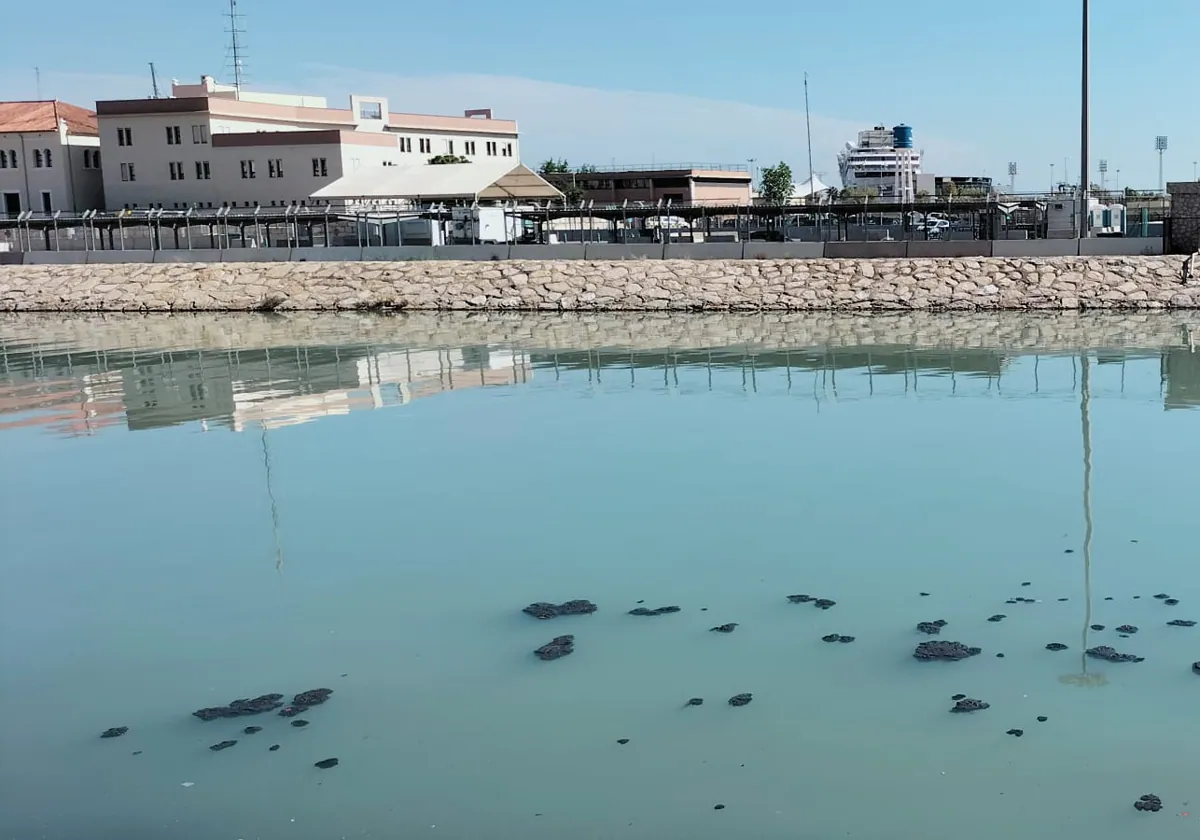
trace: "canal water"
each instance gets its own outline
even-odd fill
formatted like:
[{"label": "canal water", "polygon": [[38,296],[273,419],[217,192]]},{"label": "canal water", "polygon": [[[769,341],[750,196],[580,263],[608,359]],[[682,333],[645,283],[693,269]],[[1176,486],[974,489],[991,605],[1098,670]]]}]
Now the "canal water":
[{"label": "canal water", "polygon": [[[1200,824],[1200,631],[1166,622],[1200,619],[1196,526],[1200,454],[1200,360],[1191,335],[1200,318],[625,316],[472,318],[334,316],[10,317],[0,321],[0,839],[433,838],[938,838],[1195,837]],[[294,719],[273,714],[203,721],[191,712],[269,693],[291,695],[319,687],[334,693]],[[529,602],[591,599],[598,611],[540,621],[520,612]],[[982,651],[962,661],[917,661],[913,649],[927,640],[957,641]],[[531,651],[567,633],[575,638],[570,656],[542,662]],[[1111,664],[1083,653],[1102,644],[1145,660]],[[991,705],[970,715],[949,713],[959,693]],[[795,593],[836,601],[829,610],[787,600]],[[1159,796],[1161,812],[1134,810],[1143,794]],[[659,616],[628,615],[637,607],[679,606]],[[941,620],[940,636],[917,633],[916,623]]]}]

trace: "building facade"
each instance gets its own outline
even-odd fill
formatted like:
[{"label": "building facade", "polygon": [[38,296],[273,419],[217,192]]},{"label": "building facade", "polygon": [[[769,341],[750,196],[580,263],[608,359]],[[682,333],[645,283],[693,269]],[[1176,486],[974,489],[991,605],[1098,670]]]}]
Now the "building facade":
[{"label": "building facade", "polygon": [[426,165],[437,156],[453,156],[468,161],[509,161],[517,167],[520,153],[516,121],[493,119],[489,109],[466,111],[461,117],[392,113],[387,98],[351,95],[348,109],[329,108],[324,98],[253,92],[219,84],[206,75],[197,86],[173,83],[171,98],[104,101],[96,103],[107,209],[113,210],[307,206],[315,192],[354,172]]},{"label": "building facade", "polygon": [[76,212],[104,206],[100,144],[95,113],[86,109],[55,100],[0,102],[0,215],[11,218],[26,210],[48,215],[56,211]]},{"label": "building facade", "polygon": [[676,205],[744,206],[750,203],[752,192],[752,177],[744,165],[701,164],[668,164],[637,167],[617,167],[593,169],[583,172],[554,174],[550,181],[564,191],[577,190],[585,203],[590,201],[597,205],[619,205],[624,202],[650,204],[669,201]]}]

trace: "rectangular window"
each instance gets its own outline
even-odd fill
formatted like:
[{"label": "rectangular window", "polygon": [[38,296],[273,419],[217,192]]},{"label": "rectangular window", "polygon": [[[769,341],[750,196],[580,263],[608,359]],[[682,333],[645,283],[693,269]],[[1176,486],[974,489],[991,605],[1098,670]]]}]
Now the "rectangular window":
[{"label": "rectangular window", "polygon": [[35,168],[43,168],[43,159],[42,150],[38,149],[34,149],[34,164]]},{"label": "rectangular window", "polygon": [[419,152],[423,154],[431,153],[432,149],[432,141],[428,138],[421,138],[419,141]]},{"label": "rectangular window", "polygon": [[52,203],[52,195],[50,191],[41,191],[41,200],[43,213],[49,214],[53,212]]},{"label": "rectangular window", "polygon": [[401,137],[399,140],[399,149],[401,152],[412,153],[412,145],[411,138],[405,137]]},{"label": "rectangular window", "polygon": [[313,177],[324,177],[328,175],[327,164],[326,158],[312,158]]},{"label": "rectangular window", "polygon": [[0,150],[0,169],[8,169],[8,160],[7,151],[3,150]]},{"label": "rectangular window", "polygon": [[184,168],[182,162],[170,162],[169,164],[170,180],[184,180]]},{"label": "rectangular window", "polygon": [[130,127],[118,127],[118,146],[132,146],[132,132]]},{"label": "rectangular window", "polygon": [[489,156],[495,156],[497,153],[497,143],[494,141],[487,141],[485,146],[486,154]]},{"label": "rectangular window", "polygon": [[252,160],[241,160],[241,177],[244,179],[252,179],[256,178],[256,171],[255,162]]},{"label": "rectangular window", "polygon": [[9,150],[9,160],[10,168],[15,169],[19,168],[17,155],[15,150]]},{"label": "rectangular window", "polygon": [[509,157],[513,156],[513,143],[506,143],[503,148],[503,156]]},{"label": "rectangular window", "polygon": [[52,168],[52,152],[49,148],[44,151],[45,166],[48,168]]},{"label": "rectangular window", "polygon": [[192,125],[193,144],[207,144],[209,141],[209,130],[207,125],[201,124]]},{"label": "rectangular window", "polygon": [[365,120],[382,120],[382,104],[379,102],[361,102],[359,109],[359,118]]},{"label": "rectangular window", "polygon": [[134,163],[121,163],[120,167],[121,181],[136,181],[136,175]]},{"label": "rectangular window", "polygon": [[167,144],[170,145],[181,145],[181,130],[179,126],[166,126]]},{"label": "rectangular window", "polygon": [[196,179],[199,180],[209,180],[211,176],[210,165],[209,161],[195,161]]},{"label": "rectangular window", "polygon": [[283,174],[282,159],[271,159],[268,161],[269,167],[269,178],[282,178]]},{"label": "rectangular window", "polygon": [[452,155],[455,153],[454,142],[453,140],[445,140],[446,150],[446,154]]},{"label": "rectangular window", "polygon": [[464,155],[472,156],[476,154],[476,145],[475,141],[464,141]]}]

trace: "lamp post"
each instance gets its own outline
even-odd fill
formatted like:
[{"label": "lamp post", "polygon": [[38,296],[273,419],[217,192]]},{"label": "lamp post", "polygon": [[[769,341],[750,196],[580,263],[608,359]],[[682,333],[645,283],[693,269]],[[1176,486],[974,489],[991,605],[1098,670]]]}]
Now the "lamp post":
[{"label": "lamp post", "polygon": [[1080,239],[1087,237],[1089,170],[1089,0],[1082,0],[1082,30],[1081,99],[1081,173],[1079,195],[1080,202],[1079,215],[1078,235]]},{"label": "lamp post", "polygon": [[1155,137],[1155,148],[1158,153],[1159,159],[1159,192],[1160,194],[1164,191],[1163,168],[1163,156],[1168,147],[1168,137],[1160,135]]}]

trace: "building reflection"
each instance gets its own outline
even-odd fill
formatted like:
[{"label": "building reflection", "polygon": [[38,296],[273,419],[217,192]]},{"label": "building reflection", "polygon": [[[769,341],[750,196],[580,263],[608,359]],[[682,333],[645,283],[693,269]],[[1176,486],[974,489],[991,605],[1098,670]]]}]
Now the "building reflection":
[{"label": "building reflection", "polygon": [[[473,346],[420,349],[400,346],[350,345],[291,346],[223,351],[85,351],[0,344],[0,430],[37,426],[60,435],[88,435],[119,424],[140,431],[194,423],[240,431],[255,426],[271,429],[359,411],[384,408],[464,389],[515,386],[529,382],[536,370],[550,382],[567,379],[607,386],[679,387],[682,380],[690,386],[756,391],[770,380],[772,388],[801,382],[817,396],[874,396],[877,384],[884,383],[886,392],[924,392],[922,381],[939,380],[937,387],[952,395],[961,377],[1016,396],[1078,393],[1078,357],[980,348],[928,348],[886,345],[769,350],[733,347],[681,350],[633,351],[610,348],[526,351],[505,346]],[[1200,406],[1200,352],[1186,345],[1149,350],[1123,349],[1092,354],[1100,367],[1121,366],[1120,386],[1124,394],[1124,364],[1156,359],[1161,369],[1161,398],[1166,409]],[[1060,379],[1048,387],[1047,360]],[[1008,377],[1018,361],[1025,372],[1015,381]],[[853,386],[839,394],[839,373]]]}]

